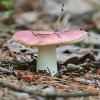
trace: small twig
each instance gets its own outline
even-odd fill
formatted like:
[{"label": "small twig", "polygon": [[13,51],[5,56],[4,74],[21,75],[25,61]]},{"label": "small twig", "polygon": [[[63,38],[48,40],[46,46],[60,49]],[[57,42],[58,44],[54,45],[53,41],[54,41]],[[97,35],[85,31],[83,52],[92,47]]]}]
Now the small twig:
[{"label": "small twig", "polygon": [[64,5],[63,3],[62,8],[60,14],[56,22],[54,27],[54,31],[56,31],[58,25],[62,16],[62,14]]},{"label": "small twig", "polygon": [[49,72],[50,76],[52,76],[50,69],[47,67],[47,69]]},{"label": "small twig", "polygon": [[61,97],[67,98],[72,97],[80,97],[85,96],[83,97],[92,96],[96,96],[100,95],[96,92],[92,92],[78,93],[64,93],[66,92],[60,93],[55,92],[57,93],[53,92],[55,93],[45,93],[40,91],[36,91],[30,90],[24,87],[24,88],[16,86],[16,85],[11,84],[6,81],[5,81],[2,79],[0,79],[0,85],[10,88],[10,89],[18,92],[22,92],[27,93],[31,95],[37,95],[45,98],[49,97],[47,98]]},{"label": "small twig", "polygon": [[36,34],[35,34],[32,30],[32,33],[36,36],[38,35]]},{"label": "small twig", "polygon": [[4,73],[13,74],[13,72],[7,69],[0,67],[0,72]]},{"label": "small twig", "polygon": [[[89,27],[93,27],[93,25],[90,25],[82,27],[81,26],[80,30],[85,30],[89,28]],[[91,33],[86,33],[89,35],[97,39],[99,39],[93,35],[89,34]]]},{"label": "small twig", "polygon": [[80,30],[88,30],[94,27],[94,25],[92,24],[88,25],[85,26],[80,28]]},{"label": "small twig", "polygon": [[66,31],[63,32],[66,32],[67,31],[71,24],[71,22],[70,22],[67,27]]},{"label": "small twig", "polygon": [[97,39],[99,39],[97,37],[89,33],[86,33],[89,35]]},{"label": "small twig", "polygon": [[60,34],[59,34],[55,32],[52,34],[56,34],[58,37],[59,38],[60,38]]}]

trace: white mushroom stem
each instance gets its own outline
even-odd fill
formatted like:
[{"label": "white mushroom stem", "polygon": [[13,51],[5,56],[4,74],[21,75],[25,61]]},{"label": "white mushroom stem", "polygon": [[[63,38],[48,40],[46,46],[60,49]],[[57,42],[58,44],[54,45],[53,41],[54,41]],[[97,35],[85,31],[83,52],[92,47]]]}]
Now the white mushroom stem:
[{"label": "white mushroom stem", "polygon": [[[56,54],[56,46],[41,46],[43,47],[39,47],[39,49],[37,61],[37,71],[40,70],[47,70],[45,71],[49,72],[48,69],[50,70],[52,76],[53,76],[58,72],[57,67]],[[48,67],[48,68],[47,69],[47,67]]]}]

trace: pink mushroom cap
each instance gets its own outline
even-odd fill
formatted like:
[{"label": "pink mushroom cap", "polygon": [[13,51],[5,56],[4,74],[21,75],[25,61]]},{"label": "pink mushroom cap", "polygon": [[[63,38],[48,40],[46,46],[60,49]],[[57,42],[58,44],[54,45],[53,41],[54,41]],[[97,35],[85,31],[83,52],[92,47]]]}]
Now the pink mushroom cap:
[{"label": "pink mushroom cap", "polygon": [[39,46],[54,45],[59,45],[72,44],[80,41],[87,37],[88,34],[86,34],[88,33],[82,30],[69,30],[65,32],[57,32],[41,31],[36,31],[24,30],[22,31],[17,32],[13,35],[13,39],[17,42],[24,45],[33,47],[34,46],[39,47]]}]

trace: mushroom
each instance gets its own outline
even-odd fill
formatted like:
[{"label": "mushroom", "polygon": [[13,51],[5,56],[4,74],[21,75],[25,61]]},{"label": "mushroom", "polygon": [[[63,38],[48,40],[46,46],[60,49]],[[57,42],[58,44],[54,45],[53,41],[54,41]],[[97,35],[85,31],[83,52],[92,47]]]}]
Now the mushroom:
[{"label": "mushroom", "polygon": [[40,70],[46,70],[47,72],[51,72],[51,75],[54,76],[58,71],[57,67],[56,54],[56,46],[59,45],[66,45],[75,43],[80,41],[86,38],[88,34],[86,34],[88,33],[82,30],[71,30],[63,32],[57,32],[41,31],[37,31],[23,30],[18,32],[13,35],[13,39],[17,42],[23,45],[29,46],[32,47],[38,47],[39,49],[37,60],[37,71]]}]

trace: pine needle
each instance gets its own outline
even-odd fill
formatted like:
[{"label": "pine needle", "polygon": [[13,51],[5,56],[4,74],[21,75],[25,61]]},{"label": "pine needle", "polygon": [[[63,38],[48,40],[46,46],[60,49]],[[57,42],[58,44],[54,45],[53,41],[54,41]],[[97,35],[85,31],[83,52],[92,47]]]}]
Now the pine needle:
[{"label": "pine needle", "polygon": [[62,8],[59,16],[56,22],[54,27],[54,31],[58,30],[57,29],[57,27],[59,23],[62,16],[62,15],[64,4],[62,4]]}]

